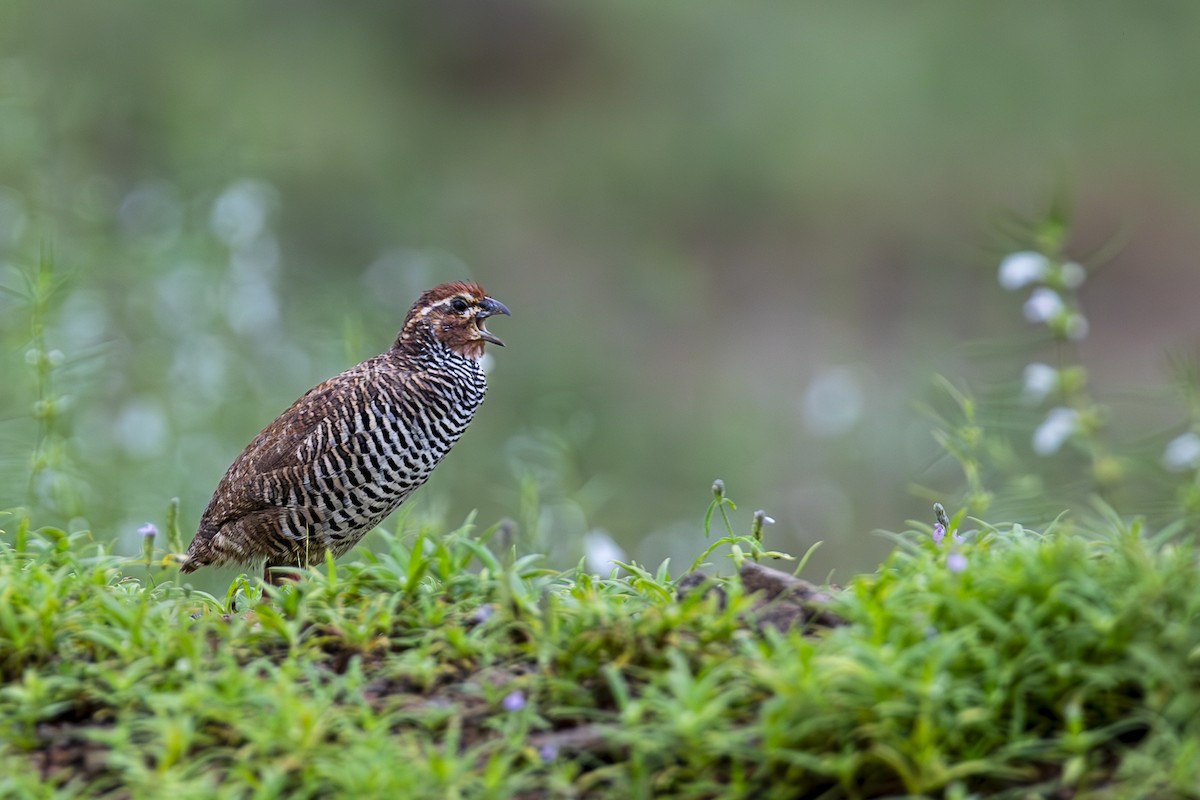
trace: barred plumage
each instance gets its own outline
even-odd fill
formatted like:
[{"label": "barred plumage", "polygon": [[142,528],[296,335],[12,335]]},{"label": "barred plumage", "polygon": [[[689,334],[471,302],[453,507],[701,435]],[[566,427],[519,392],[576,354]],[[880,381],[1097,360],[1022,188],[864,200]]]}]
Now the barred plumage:
[{"label": "barred plumage", "polygon": [[345,553],[420,486],[464,432],[484,398],[487,384],[479,363],[485,343],[504,344],[482,325],[486,317],[510,312],[475,284],[459,282],[440,285],[424,293],[413,305],[391,349],[311,389],[258,434],[227,470],[205,511],[181,569],[186,573],[206,565],[265,561],[264,576],[272,581],[272,568],[318,563],[328,550],[336,556]]}]

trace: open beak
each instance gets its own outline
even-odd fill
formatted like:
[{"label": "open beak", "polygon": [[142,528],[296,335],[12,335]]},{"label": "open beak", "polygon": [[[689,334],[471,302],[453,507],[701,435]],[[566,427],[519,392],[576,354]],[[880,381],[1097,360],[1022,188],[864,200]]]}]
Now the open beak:
[{"label": "open beak", "polygon": [[488,317],[498,314],[511,316],[509,309],[502,303],[490,297],[485,297],[479,304],[479,310],[476,314],[475,319],[476,325],[482,340],[499,346],[504,346],[504,342],[486,329],[483,321]]}]

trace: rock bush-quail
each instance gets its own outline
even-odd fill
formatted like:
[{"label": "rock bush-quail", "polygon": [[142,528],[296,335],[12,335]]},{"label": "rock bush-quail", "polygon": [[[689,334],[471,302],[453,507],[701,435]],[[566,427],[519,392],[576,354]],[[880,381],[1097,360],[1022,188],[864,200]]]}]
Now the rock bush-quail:
[{"label": "rock bush-quail", "polygon": [[474,283],[452,282],[428,290],[415,302],[391,348],[312,388],[256,436],[226,471],[205,511],[180,569],[189,573],[202,566],[265,561],[264,578],[270,582],[280,577],[272,568],[303,566],[321,561],[329,550],[337,557],[350,549],[422,484],[463,433],[484,399],[487,384],[479,362],[486,343],[504,344],[483,325],[487,317],[511,312]]}]

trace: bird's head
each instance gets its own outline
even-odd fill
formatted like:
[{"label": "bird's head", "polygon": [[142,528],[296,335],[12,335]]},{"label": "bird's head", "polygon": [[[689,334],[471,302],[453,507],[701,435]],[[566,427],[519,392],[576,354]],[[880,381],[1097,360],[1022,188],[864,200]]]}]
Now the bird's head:
[{"label": "bird's head", "polygon": [[486,295],[482,288],[476,284],[467,282],[452,282],[439,285],[423,293],[413,305],[396,342],[396,348],[418,346],[431,337],[459,355],[476,359],[483,355],[485,342],[503,346],[503,342],[486,328],[484,323],[487,318],[496,314],[511,315],[509,309],[502,303]]}]

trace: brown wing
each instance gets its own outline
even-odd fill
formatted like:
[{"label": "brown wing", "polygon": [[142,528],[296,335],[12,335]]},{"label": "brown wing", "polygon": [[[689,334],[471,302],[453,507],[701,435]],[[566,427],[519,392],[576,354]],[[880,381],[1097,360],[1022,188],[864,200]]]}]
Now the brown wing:
[{"label": "brown wing", "polygon": [[[201,520],[198,536],[213,535],[228,522],[265,509],[287,505],[286,493],[278,491],[281,485],[304,482],[304,472],[311,469],[322,454],[344,444],[353,431],[353,421],[344,419],[347,406],[368,404],[379,391],[379,381],[370,374],[374,372],[378,356],[322,383],[307,392],[255,437],[233,463],[222,478]],[[393,374],[392,381],[403,381],[407,373]]]}]

